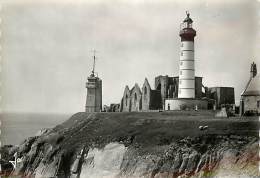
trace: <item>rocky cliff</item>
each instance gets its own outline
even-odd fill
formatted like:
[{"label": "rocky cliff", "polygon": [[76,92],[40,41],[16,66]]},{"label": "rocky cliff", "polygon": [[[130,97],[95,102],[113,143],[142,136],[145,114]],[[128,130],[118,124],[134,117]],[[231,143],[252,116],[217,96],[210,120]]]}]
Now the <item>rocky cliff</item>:
[{"label": "rocky cliff", "polygon": [[[52,129],[43,131],[39,134],[24,141],[21,145],[17,146],[2,147],[2,158],[1,163],[6,166],[6,174],[18,175],[22,177],[60,177],[121,178],[150,178],[213,177],[217,178],[232,177],[259,177],[258,168],[258,163],[259,159],[258,154],[258,119],[253,117],[249,118],[215,118],[211,112],[163,112],[161,113],[79,113],[74,115],[68,120]],[[15,152],[18,158],[16,169],[12,170],[6,161],[12,159]]]}]

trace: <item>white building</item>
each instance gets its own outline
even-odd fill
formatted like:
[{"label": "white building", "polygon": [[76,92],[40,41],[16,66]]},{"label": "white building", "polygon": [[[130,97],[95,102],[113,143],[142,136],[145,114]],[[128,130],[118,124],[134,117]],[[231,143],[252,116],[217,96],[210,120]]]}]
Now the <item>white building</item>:
[{"label": "white building", "polygon": [[247,89],[241,96],[241,104],[240,108],[241,112],[241,115],[247,115],[255,113],[260,114],[260,75],[258,75],[253,78],[252,79]]}]

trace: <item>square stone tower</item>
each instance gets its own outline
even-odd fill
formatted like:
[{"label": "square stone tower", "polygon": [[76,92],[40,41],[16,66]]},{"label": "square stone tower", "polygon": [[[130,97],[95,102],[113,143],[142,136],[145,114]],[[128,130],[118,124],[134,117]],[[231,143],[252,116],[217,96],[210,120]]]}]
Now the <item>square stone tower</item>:
[{"label": "square stone tower", "polygon": [[100,112],[102,109],[102,80],[98,77],[96,76],[92,73],[88,78],[88,80],[86,84],[87,92],[86,104],[85,109],[86,112]]},{"label": "square stone tower", "polygon": [[87,95],[85,109],[86,112],[101,112],[102,110],[102,81],[99,77],[95,75],[95,63],[96,61],[95,50],[92,51],[94,52],[93,59],[93,69],[91,74],[88,78],[88,80],[86,84],[87,91]]}]

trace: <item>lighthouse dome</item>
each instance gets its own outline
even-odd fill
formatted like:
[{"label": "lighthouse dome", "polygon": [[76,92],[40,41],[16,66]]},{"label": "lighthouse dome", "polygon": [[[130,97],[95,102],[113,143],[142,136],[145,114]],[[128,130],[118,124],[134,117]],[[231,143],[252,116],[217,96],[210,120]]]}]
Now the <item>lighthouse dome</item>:
[{"label": "lighthouse dome", "polygon": [[193,23],[193,21],[189,16],[188,14],[187,17],[182,21],[184,22]]},{"label": "lighthouse dome", "polygon": [[252,79],[247,89],[244,93],[243,96],[260,96],[260,76],[259,74],[253,78]]},{"label": "lighthouse dome", "polygon": [[184,23],[188,23],[189,24],[193,23],[193,21],[190,17],[190,14],[187,10],[186,13],[186,17],[183,21]]}]

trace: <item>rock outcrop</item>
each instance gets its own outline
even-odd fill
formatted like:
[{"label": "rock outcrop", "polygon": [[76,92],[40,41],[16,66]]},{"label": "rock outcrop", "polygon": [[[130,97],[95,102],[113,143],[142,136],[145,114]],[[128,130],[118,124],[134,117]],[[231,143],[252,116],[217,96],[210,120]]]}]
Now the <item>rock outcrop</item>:
[{"label": "rock outcrop", "polygon": [[[73,116],[67,121],[51,130],[41,132],[35,136],[27,139],[17,147],[8,146],[2,147],[1,152],[5,156],[2,156],[1,164],[6,165],[6,171],[1,173],[8,175],[18,175],[22,177],[84,177],[99,178],[103,177],[128,178],[170,178],[199,177],[203,178],[212,177],[218,178],[229,177],[259,177],[258,166],[258,122],[256,118],[244,119],[235,118],[231,119],[216,118],[208,116],[202,117],[198,115],[186,116],[182,113],[177,114],[171,113],[98,113],[94,114],[78,113]],[[13,158],[14,153],[17,153],[19,161],[13,170],[8,165],[8,161]],[[209,126],[207,130],[203,131],[197,128],[202,124],[206,124]]]}]

